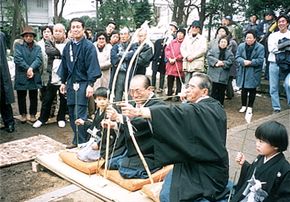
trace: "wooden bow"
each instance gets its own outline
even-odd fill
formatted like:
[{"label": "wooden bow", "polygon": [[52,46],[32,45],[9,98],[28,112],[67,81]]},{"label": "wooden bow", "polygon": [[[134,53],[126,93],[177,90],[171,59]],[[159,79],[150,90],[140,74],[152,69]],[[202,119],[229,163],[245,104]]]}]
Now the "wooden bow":
[{"label": "wooden bow", "polygon": [[[124,61],[125,57],[129,51],[133,43],[137,36],[138,32],[135,32],[132,37],[132,38],[125,51],[120,60],[116,69],[112,83],[112,87],[110,95],[109,103],[112,105],[114,101],[115,95],[116,83],[117,79],[121,66]],[[106,148],[105,161],[105,165],[104,176],[107,177],[108,164],[109,160],[109,143],[110,129],[110,125],[108,125],[107,130]]]},{"label": "wooden bow", "polygon": [[[134,135],[134,133],[132,125],[129,119],[126,119],[127,124],[130,136],[133,142],[135,148],[140,158],[148,176],[150,180],[151,185],[152,184],[154,183],[150,170],[146,161],[142,153]],[[129,104],[128,103],[129,99],[128,97],[128,93],[130,74],[131,70],[133,66],[135,60],[138,55],[143,48],[146,43],[147,39],[147,37],[139,46],[132,57],[130,61],[129,65],[127,69],[125,83],[125,103]],[[147,25],[148,27],[148,23],[146,20],[142,25],[135,33],[137,33],[137,35],[142,28],[143,27]]]}]

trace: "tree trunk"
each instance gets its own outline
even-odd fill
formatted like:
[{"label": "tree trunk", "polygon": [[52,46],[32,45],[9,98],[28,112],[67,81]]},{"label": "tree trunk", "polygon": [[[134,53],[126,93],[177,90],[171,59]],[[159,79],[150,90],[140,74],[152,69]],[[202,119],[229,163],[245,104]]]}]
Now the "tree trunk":
[{"label": "tree trunk", "polygon": [[13,49],[13,45],[16,38],[18,38],[18,35],[22,28],[21,21],[22,19],[21,12],[18,11],[21,11],[21,0],[13,0],[13,5],[14,3],[13,10],[13,16],[12,27],[16,28],[11,30],[11,38],[10,47],[11,53],[12,55],[14,51]]},{"label": "tree trunk", "polygon": [[59,22],[58,13],[58,6],[59,0],[54,0],[54,23],[55,23]]},{"label": "tree trunk", "polygon": [[178,4],[178,0],[174,0],[173,3],[173,7],[172,12],[173,10],[172,16],[172,20],[170,21],[176,21],[177,20],[177,16]]},{"label": "tree trunk", "polygon": [[184,9],[184,1],[178,1],[178,4],[177,17],[176,21],[178,26],[182,24],[183,24]]},{"label": "tree trunk", "polygon": [[68,0],[61,0],[60,12],[58,14],[58,5],[60,1],[59,0],[55,0],[54,3],[54,23],[60,23],[63,17],[63,10],[65,5],[67,1]]},{"label": "tree trunk", "polygon": [[203,25],[205,20],[206,12],[206,0],[201,0],[201,5],[200,3],[201,7],[199,15],[200,19],[200,21],[202,26],[201,31],[202,33]]},{"label": "tree trunk", "polygon": [[209,15],[208,17],[209,17],[208,31],[208,40],[209,42],[211,38],[211,34],[212,22],[213,15]]}]

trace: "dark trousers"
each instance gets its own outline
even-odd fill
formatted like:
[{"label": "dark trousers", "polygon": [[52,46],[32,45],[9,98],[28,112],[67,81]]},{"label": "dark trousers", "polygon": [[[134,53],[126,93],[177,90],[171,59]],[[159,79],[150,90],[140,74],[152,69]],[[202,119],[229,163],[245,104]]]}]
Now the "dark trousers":
[{"label": "dark trousers", "polygon": [[[48,84],[48,86],[46,88],[46,92],[44,95],[42,103],[41,111],[39,119],[42,123],[46,123],[49,118],[52,105],[55,98],[59,89],[59,86]],[[58,94],[60,100],[58,113],[57,117],[57,121],[64,120],[65,120],[65,115],[67,107],[65,96],[59,92]]]},{"label": "dark trousers", "polygon": [[233,78],[235,77],[231,76],[230,75],[228,82],[228,84],[226,90],[226,95],[228,99],[232,99],[234,96],[234,90],[232,84]]},{"label": "dark trousers", "polygon": [[[18,104],[20,116],[21,115],[27,114],[27,108],[26,104],[27,90],[17,90]],[[32,115],[36,115],[37,111],[38,91],[37,89],[35,90],[28,90],[29,96],[30,105],[29,110],[29,114]]]},{"label": "dark trousers", "polygon": [[39,97],[40,101],[44,101],[43,100],[47,91],[47,86],[42,86],[42,89],[41,87]]},{"label": "dark trousers", "polygon": [[167,84],[168,90],[167,95],[169,96],[173,95],[173,91],[174,81],[176,81],[176,88],[175,95],[176,95],[181,92],[181,79],[183,82],[183,79],[182,78],[180,79],[178,76],[174,76],[168,75],[167,78]]},{"label": "dark trousers", "polygon": [[[83,126],[76,126],[75,121],[76,119],[80,118],[84,120],[87,120],[87,108],[89,108],[85,105],[68,105],[68,107],[70,122],[71,128],[73,129],[74,133],[73,144],[77,145],[78,144],[86,143],[89,139],[90,135],[87,132],[85,128],[87,127]],[[77,113],[76,115],[76,111],[77,109]]]},{"label": "dark trousers", "polygon": [[212,92],[211,96],[215,99],[219,101],[222,105],[224,105],[225,91],[227,87],[227,86],[228,85],[224,84],[213,82],[212,87]]},{"label": "dark trousers", "polygon": [[[162,89],[164,88],[165,74],[160,73],[160,77],[159,88]],[[156,87],[154,86],[156,86],[156,79],[158,71],[153,71],[152,74],[152,86]]]},{"label": "dark trousers", "polygon": [[242,106],[247,106],[252,108],[255,100],[256,94],[256,88],[242,88],[241,95]]},{"label": "dark trousers", "polygon": [[122,100],[125,87],[126,72],[122,71],[119,71],[117,78],[115,89],[115,97],[114,101],[120,101]]},{"label": "dark trousers", "polygon": [[[5,127],[6,129],[9,125],[13,125],[14,127],[15,122],[13,116],[13,111],[11,105],[12,104],[6,104],[6,98],[4,90],[5,89],[1,89],[1,98],[0,100],[1,112],[2,119]],[[4,86],[2,85],[1,85],[1,88]]]}]

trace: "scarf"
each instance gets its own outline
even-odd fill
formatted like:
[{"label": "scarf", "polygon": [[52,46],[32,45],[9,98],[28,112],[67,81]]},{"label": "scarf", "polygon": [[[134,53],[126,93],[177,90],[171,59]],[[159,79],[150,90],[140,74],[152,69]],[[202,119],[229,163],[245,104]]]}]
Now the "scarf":
[{"label": "scarf", "polygon": [[221,60],[221,61],[225,60],[225,56],[226,48],[221,48],[219,47],[220,52],[219,55],[219,60]]}]

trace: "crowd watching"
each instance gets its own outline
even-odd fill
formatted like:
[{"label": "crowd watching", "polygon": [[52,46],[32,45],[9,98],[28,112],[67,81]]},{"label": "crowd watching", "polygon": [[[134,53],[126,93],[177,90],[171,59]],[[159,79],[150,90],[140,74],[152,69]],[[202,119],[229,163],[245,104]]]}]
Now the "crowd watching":
[{"label": "crowd watching", "polygon": [[[69,119],[73,139],[66,149],[87,147],[87,143],[92,136],[92,130],[101,137],[102,130],[108,131],[122,150],[111,159],[110,169],[118,170],[124,178],[148,178],[148,171],[144,169],[132,143],[130,134],[131,126],[135,131],[135,135],[141,143],[141,150],[145,155],[151,172],[156,172],[165,165],[174,164],[174,170],[167,176],[160,195],[161,201],[226,201],[230,191],[228,184],[229,166],[226,144],[226,113],[227,103],[224,99],[231,99],[240,92],[241,98],[241,105],[236,113],[253,114],[257,90],[263,78],[269,81],[269,90],[273,113],[278,113],[282,110],[279,91],[280,83],[283,83],[288,107],[290,107],[290,39],[289,16],[268,10],[261,19],[256,13],[249,16],[249,21],[242,25],[234,21],[232,16],[223,16],[212,40],[207,40],[204,34],[204,23],[196,19],[187,27],[172,22],[166,26],[166,30],[160,38],[155,41],[150,41],[150,30],[148,24],[144,24],[134,32],[128,27],[122,27],[110,20],[104,29],[99,29],[96,33],[94,28],[87,27],[81,18],[72,18],[67,29],[63,24],[41,27],[41,40],[37,41],[37,28],[30,26],[24,26],[19,38],[14,41],[15,80],[13,88],[8,68],[4,34],[0,32],[1,54],[1,115],[3,123],[3,129],[12,134],[17,127],[12,113],[18,113],[21,124],[32,123],[34,130],[48,123],[49,118],[56,116],[58,127],[64,128]],[[273,154],[257,157],[258,161],[250,165],[245,159],[244,154],[239,154],[236,161],[245,168],[252,168],[256,164],[262,164],[262,158],[280,158],[286,168],[283,152],[289,146],[280,141],[278,146],[267,125],[261,125],[256,132],[256,137],[274,147]],[[290,171],[279,179],[282,183],[265,189],[267,201],[290,200],[289,185]],[[247,181],[256,177],[255,170],[245,172],[239,182],[237,195],[233,195],[234,202],[249,198],[251,193],[247,188]],[[269,123],[274,126],[286,142],[288,136],[283,127],[276,123]],[[11,104],[17,99],[18,112],[12,110]],[[176,135],[187,148],[188,152],[175,140]],[[104,150],[98,143],[96,147],[102,151],[98,158],[104,156]],[[119,132],[123,139],[117,141]],[[170,106],[165,101],[175,102]],[[168,156],[169,150],[174,156]],[[282,186],[288,187],[287,191]]]}]

